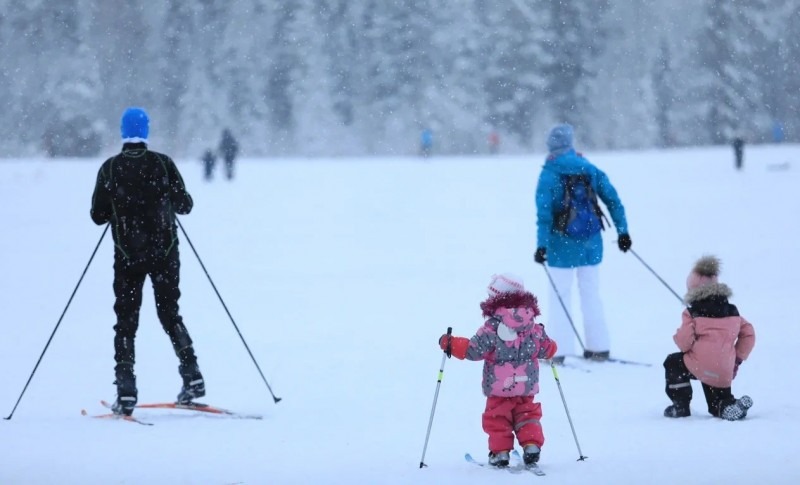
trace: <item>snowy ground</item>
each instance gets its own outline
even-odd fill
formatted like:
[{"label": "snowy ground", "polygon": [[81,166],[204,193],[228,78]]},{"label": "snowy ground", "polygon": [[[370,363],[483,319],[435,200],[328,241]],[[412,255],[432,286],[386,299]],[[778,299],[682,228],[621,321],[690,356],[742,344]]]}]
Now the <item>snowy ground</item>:
[{"label": "snowy ground", "polygon": [[[424,469],[419,466],[441,355],[435,342],[447,326],[468,337],[482,324],[478,306],[492,273],[510,271],[522,275],[532,292],[546,296],[547,276],[532,260],[535,241],[533,193],[543,154],[514,158],[242,160],[236,181],[202,182],[199,162],[179,162],[196,204],[182,222],[271,385],[283,401],[275,405],[186,240],[182,238],[182,311],[195,343],[209,389],[208,402],[240,411],[265,415],[262,421],[229,420],[178,412],[137,411],[152,427],[80,417],[81,408],[100,413],[99,399],[113,399],[112,245],[109,236],[102,244],[12,420],[0,422],[0,484],[132,484],[482,484],[486,483],[631,484],[787,484],[800,482],[797,439],[800,429],[796,360],[800,331],[790,302],[798,292],[797,224],[800,146],[747,147],[744,172],[734,172],[730,148],[589,154],[610,175],[626,205],[635,251],[680,294],[693,260],[709,251],[723,259],[722,279],[734,289],[733,301],[757,329],[757,344],[734,384],[734,394],[750,394],[756,403],[746,421],[730,423],[708,417],[698,385],[691,418],[674,421],[663,418],[663,358],[675,349],[671,338],[680,321],[681,304],[638,260],[615,249],[613,232],[607,233],[602,288],[616,356],[652,363],[652,368],[589,363],[590,373],[566,368],[559,373],[583,453],[590,458],[581,463],[554,379],[545,368],[541,385],[546,441],[542,457],[545,478],[480,469],[463,462],[464,452],[485,457],[479,363],[447,360]],[[0,309],[0,405],[4,417],[11,411],[103,230],[89,220],[90,197],[100,161],[5,160],[0,163]],[[158,323],[148,283],[137,342],[140,402],[172,400],[180,386],[176,359]],[[542,297],[543,322],[554,308]]]}]

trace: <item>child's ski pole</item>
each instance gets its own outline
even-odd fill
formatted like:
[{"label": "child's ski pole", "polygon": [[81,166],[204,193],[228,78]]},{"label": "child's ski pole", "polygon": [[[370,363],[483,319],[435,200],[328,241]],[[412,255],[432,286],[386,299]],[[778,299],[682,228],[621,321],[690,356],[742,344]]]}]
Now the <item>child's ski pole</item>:
[{"label": "child's ski pole", "polygon": [[558,388],[565,410],[572,432],[577,448],[579,452],[579,457],[577,461],[585,461],[588,457],[584,456],[582,453],[575,430],[567,405],[560,381],[557,371],[555,363],[550,359],[550,363],[555,380],[557,384]]},{"label": "child's ski pole", "polygon": [[[451,352],[450,343],[448,342],[447,350],[444,352],[438,375],[437,383],[431,412],[427,429],[425,441],[422,453],[422,457],[420,463],[420,468],[427,466],[424,462],[426,452],[433,421],[436,406],[438,398],[439,391],[443,376],[443,372],[446,360],[451,356]],[[447,332],[448,338],[452,333],[452,327],[448,327]]]}]

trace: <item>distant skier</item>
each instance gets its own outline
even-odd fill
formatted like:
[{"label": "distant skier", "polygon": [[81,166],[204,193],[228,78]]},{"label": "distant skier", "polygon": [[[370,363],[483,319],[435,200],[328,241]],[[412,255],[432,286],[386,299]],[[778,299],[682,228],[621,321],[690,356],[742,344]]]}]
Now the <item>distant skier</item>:
[{"label": "distant skier", "polygon": [[522,280],[510,274],[494,275],[488,287],[489,297],[480,304],[485,323],[471,339],[444,334],[439,340],[439,348],[459,359],[484,360],[483,381],[483,394],[487,397],[485,410],[482,416],[483,428],[488,435],[489,463],[494,466],[505,467],[509,466],[510,453],[514,448],[514,435],[523,449],[523,460],[527,466],[539,462],[541,448],[545,441],[540,421],[542,416],[541,404],[534,402],[534,395],[538,393],[539,366],[538,359],[550,359],[557,351],[557,344],[545,334],[544,326],[535,322],[534,318],[540,314],[536,297],[525,289]]},{"label": "distant skier", "polygon": [[499,151],[500,142],[500,138],[499,134],[496,130],[492,130],[488,135],[488,139],[489,153],[492,154],[497,154]]},{"label": "distant skier", "polygon": [[665,409],[664,416],[672,418],[691,416],[690,403],[693,394],[691,380],[695,379],[701,381],[709,413],[713,416],[732,421],[743,419],[754,402],[748,395],[736,400],[731,391],[731,385],[737,374],[739,367],[749,356],[755,344],[755,333],[753,327],[728,300],[732,293],[730,288],[718,280],[720,261],[714,256],[705,256],[697,261],[687,280],[687,293],[684,300],[688,306],[682,313],[682,323],[673,338],[680,351],[669,355],[664,362],[666,382],[666,393],[673,403]]},{"label": "distant skier", "polygon": [[213,177],[213,173],[217,159],[216,155],[213,150],[207,149],[204,153],[202,157],[202,161],[204,166],[204,177],[206,181],[210,181]]},{"label": "distant skier", "polygon": [[143,286],[147,275],[151,280],[159,321],[170,339],[174,351],[179,360],[179,371],[183,384],[176,401],[184,403],[205,395],[205,384],[198,365],[192,341],[179,313],[178,300],[180,296],[179,281],[180,262],[178,248],[176,214],[187,214],[192,210],[193,201],[175,164],[170,157],[148,149],[149,117],[142,108],[128,108],[121,118],[122,151],[104,162],[99,170],[93,196],[90,214],[93,221],[99,225],[110,223],[114,246],[114,288],[116,318],[114,344],[116,399],[112,409],[115,414],[131,415],[138,400],[135,371],[135,336],[138,328]]},{"label": "distant skier", "polygon": [[222,136],[219,147],[219,151],[225,163],[225,168],[226,178],[229,180],[233,179],[234,173],[234,164],[239,151],[239,144],[229,129],[225,128],[222,133]]},{"label": "distant skier", "polygon": [[743,165],[743,153],[745,142],[741,136],[738,136],[733,139],[732,144],[734,150],[735,158],[735,166],[737,170],[741,170]]},{"label": "distant skier", "polygon": [[773,143],[783,143],[785,140],[785,132],[784,125],[781,121],[775,120],[773,123],[772,131]]},{"label": "distant skier", "polygon": [[433,132],[427,128],[422,131],[420,139],[420,155],[426,158],[432,154],[433,144]]}]

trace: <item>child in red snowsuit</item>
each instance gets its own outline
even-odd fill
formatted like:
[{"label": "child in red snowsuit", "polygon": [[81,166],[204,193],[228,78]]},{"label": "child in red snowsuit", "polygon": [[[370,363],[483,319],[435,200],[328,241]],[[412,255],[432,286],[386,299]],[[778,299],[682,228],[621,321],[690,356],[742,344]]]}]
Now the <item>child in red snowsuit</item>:
[{"label": "child in red snowsuit", "polygon": [[439,341],[440,347],[459,359],[484,360],[483,391],[487,398],[486,407],[482,417],[483,430],[489,435],[489,464],[500,467],[508,466],[515,435],[524,452],[523,459],[527,465],[538,462],[544,437],[540,421],[542,415],[541,404],[533,401],[533,396],[538,393],[539,368],[538,359],[551,359],[557,349],[556,343],[547,336],[542,325],[534,322],[534,318],[540,314],[535,296],[525,290],[521,279],[512,275],[495,275],[488,288],[489,298],[481,303],[482,314],[487,319],[484,324],[471,339],[443,334]]}]

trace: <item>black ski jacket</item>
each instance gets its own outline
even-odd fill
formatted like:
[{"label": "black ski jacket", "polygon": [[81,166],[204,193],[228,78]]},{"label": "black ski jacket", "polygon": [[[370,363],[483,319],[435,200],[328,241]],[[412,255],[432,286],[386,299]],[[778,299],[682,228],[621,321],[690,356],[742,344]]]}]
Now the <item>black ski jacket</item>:
[{"label": "black ski jacket", "polygon": [[176,214],[188,214],[193,206],[193,200],[186,190],[184,182],[173,160],[164,154],[148,150],[144,143],[125,143],[120,154],[106,160],[99,170],[93,196],[90,214],[93,221],[99,225],[110,223],[115,247],[115,253],[131,263],[150,262],[165,258],[178,243],[177,234]]}]

